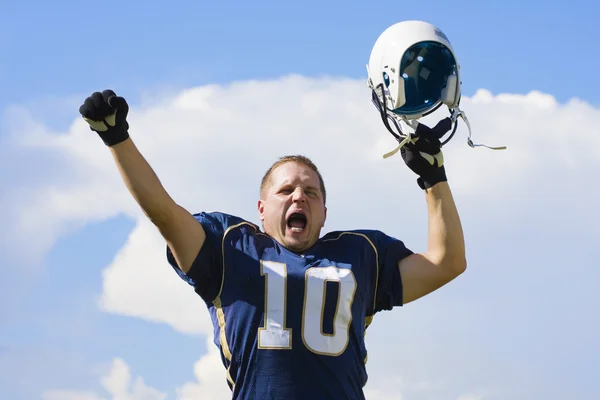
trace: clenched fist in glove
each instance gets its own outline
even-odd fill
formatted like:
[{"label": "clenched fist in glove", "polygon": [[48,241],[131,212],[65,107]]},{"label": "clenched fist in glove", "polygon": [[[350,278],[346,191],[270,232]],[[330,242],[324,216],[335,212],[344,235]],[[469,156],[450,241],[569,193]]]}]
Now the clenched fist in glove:
[{"label": "clenched fist in glove", "polygon": [[423,124],[419,124],[411,141],[407,142],[401,149],[401,154],[403,159],[406,164],[413,172],[419,176],[417,182],[421,189],[427,189],[438,183],[447,181],[440,139],[451,127],[451,120],[448,118],[443,120],[434,128],[429,128]]},{"label": "clenched fist in glove", "polygon": [[127,102],[123,97],[118,97],[113,90],[106,90],[101,93],[96,91],[89,97],[85,99],[84,103],[80,106],[79,111],[83,118],[89,125],[91,130],[96,131],[106,145],[110,147],[123,141],[130,137],[128,132],[129,126],[126,119],[129,109]]}]

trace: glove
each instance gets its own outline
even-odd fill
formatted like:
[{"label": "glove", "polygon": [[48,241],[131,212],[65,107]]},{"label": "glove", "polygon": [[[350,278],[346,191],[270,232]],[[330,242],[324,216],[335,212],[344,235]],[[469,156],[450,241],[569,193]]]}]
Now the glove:
[{"label": "glove", "polygon": [[84,103],[80,106],[79,111],[83,118],[89,125],[91,130],[97,132],[100,137],[106,145],[110,147],[123,141],[129,138],[128,130],[129,126],[126,119],[129,109],[127,102],[123,97],[119,97],[111,90],[106,90],[101,93],[96,91],[89,97],[85,99]]},{"label": "glove", "polygon": [[441,121],[432,129],[423,124],[419,124],[411,141],[407,142],[401,149],[401,155],[405,163],[414,173],[418,175],[417,183],[421,189],[425,190],[433,186],[438,183],[447,181],[440,139],[450,128],[452,123],[450,119],[448,118]]}]

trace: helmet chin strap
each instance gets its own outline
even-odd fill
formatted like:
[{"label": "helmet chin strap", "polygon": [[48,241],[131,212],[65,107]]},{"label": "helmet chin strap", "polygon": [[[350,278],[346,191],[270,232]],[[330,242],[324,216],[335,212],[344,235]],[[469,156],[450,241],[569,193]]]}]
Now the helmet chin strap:
[{"label": "helmet chin strap", "polygon": [[464,122],[468,129],[468,136],[467,143],[471,148],[478,147],[485,147],[494,150],[504,150],[508,147],[504,146],[490,146],[483,144],[476,144],[472,142],[471,135],[471,126],[467,117],[465,113],[457,107],[451,110],[451,119],[456,122],[458,118],[461,118]]},{"label": "helmet chin strap", "polygon": [[[413,143],[421,135],[433,135],[440,139],[452,128],[452,131],[449,137],[441,143],[441,146],[445,145],[454,135],[458,126],[458,118],[462,119],[468,130],[467,144],[472,148],[479,147],[484,147],[494,150],[504,150],[507,146],[490,146],[483,144],[475,144],[471,138],[472,133],[471,126],[464,111],[460,110],[458,106],[450,110],[450,116],[440,121],[433,129],[421,123],[416,119],[410,120],[403,116],[397,115],[389,112],[386,102],[385,91],[382,84],[380,84],[372,90],[372,100],[375,106],[379,110],[383,123],[388,130],[400,144],[395,149],[383,155],[384,160],[396,154],[405,145],[409,142]],[[401,121],[413,130],[413,133],[408,128],[405,133],[400,126]],[[397,131],[395,133],[388,121],[392,122]],[[376,91],[377,89],[381,90],[381,99]]]},{"label": "helmet chin strap", "polygon": [[393,150],[389,152],[384,154],[383,157],[385,159],[390,157],[396,154],[408,141],[412,141],[411,135],[409,132],[402,141],[400,141],[398,146]]}]

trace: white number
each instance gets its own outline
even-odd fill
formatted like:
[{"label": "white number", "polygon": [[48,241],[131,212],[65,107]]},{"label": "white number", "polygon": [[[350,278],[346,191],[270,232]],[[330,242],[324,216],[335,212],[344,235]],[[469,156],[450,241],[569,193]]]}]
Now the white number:
[{"label": "white number", "polygon": [[287,271],[286,264],[268,261],[261,261],[261,275],[266,276],[265,285],[265,307],[264,328],[259,328],[258,347],[262,349],[291,349],[291,329],[285,328],[286,318],[286,301]]},{"label": "white number", "polygon": [[[357,283],[351,270],[334,267],[312,267],[307,270],[305,276],[305,293],[302,320],[302,339],[307,348],[313,352],[320,354],[333,356],[341,354],[346,348],[349,338],[349,329],[352,318],[351,309]],[[258,348],[263,349],[291,349],[292,328],[286,328],[287,269],[285,264],[267,261],[261,261],[261,275],[266,276],[265,289],[265,310],[264,327],[259,329]],[[328,281],[338,283],[339,288],[333,327],[333,334],[323,333],[322,327],[324,314],[326,287]]]},{"label": "white number", "polygon": [[[306,270],[306,279],[302,336],[305,345],[315,353],[330,355],[340,355],[345,349],[349,339],[349,329],[352,318],[351,310],[356,286],[356,282],[351,270],[332,267],[316,268]],[[328,281],[337,282],[339,286],[338,297],[334,317],[333,334],[325,334],[322,330],[322,324],[325,305],[325,289]]]}]

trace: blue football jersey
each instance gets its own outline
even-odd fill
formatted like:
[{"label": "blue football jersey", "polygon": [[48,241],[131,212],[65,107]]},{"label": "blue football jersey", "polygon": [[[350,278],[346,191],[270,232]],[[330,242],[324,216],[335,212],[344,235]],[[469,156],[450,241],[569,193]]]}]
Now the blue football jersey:
[{"label": "blue football jersey", "polygon": [[261,231],[256,225],[237,217],[221,213],[199,213],[194,216],[203,226],[207,236],[205,243],[188,274],[183,274],[167,247],[168,260],[180,276],[202,294],[210,313],[214,327],[214,341],[220,351],[228,384],[232,391],[232,398],[241,400],[350,399],[364,399],[363,388],[367,380],[366,366],[367,356],[364,340],[366,329],[375,313],[402,304],[402,285],[397,261],[413,253],[401,241],[374,230],[360,230],[331,232],[322,237],[313,247],[301,254],[292,252]]}]

